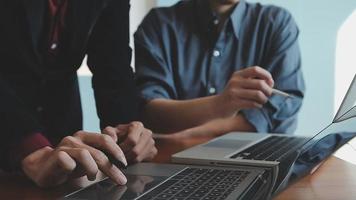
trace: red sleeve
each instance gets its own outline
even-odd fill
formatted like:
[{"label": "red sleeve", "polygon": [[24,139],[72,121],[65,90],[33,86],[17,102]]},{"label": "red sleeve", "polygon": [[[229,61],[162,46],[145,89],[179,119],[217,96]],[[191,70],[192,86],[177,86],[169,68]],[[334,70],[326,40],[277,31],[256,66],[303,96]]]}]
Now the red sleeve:
[{"label": "red sleeve", "polygon": [[21,162],[25,157],[34,152],[38,150],[47,146],[53,147],[49,141],[43,134],[39,133],[35,133],[27,136],[20,141],[20,142],[15,145],[11,145],[11,147],[7,152],[5,159],[6,164],[4,165],[4,169],[7,171],[16,171],[20,169],[21,169]]},{"label": "red sleeve", "polygon": [[15,147],[18,156],[17,157],[21,159],[21,160],[33,152],[34,152],[44,147],[48,146],[52,146],[48,139],[42,134],[40,133],[35,133],[37,134],[33,134],[26,137],[21,141],[18,147]]}]

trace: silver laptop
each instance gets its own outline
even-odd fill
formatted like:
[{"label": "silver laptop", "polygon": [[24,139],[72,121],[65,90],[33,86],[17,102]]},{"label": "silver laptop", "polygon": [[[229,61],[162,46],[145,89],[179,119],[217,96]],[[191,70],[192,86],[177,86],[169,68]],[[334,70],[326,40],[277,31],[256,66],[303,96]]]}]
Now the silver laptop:
[{"label": "silver laptop", "polygon": [[[332,123],[312,137],[303,137],[275,134],[263,134],[251,133],[233,132],[214,139],[204,144],[199,145],[173,155],[171,160],[176,163],[184,163],[206,165],[228,166],[239,165],[262,167],[271,168],[276,179],[278,178],[283,179],[285,174],[278,173],[279,170],[282,171],[280,163],[292,164],[291,159],[293,160],[293,155],[297,155],[306,150],[321,139],[333,133],[347,132],[356,133],[356,125],[356,76],[355,76]],[[283,165],[286,174],[289,169]]]},{"label": "silver laptop", "polygon": [[131,200],[135,199],[144,200],[164,200],[168,199],[177,200],[189,199],[196,200],[224,199],[229,200],[244,199],[248,200],[259,199],[266,199],[269,192],[266,185],[269,184],[267,174],[263,169],[259,169],[235,167],[217,167],[197,166],[147,163],[139,163],[128,168],[123,172],[127,177],[128,181],[125,186],[119,186],[115,184],[108,178],[66,196],[62,199],[80,200],[84,199],[107,200]]},{"label": "silver laptop", "polygon": [[[338,132],[356,132],[356,114],[355,97],[356,85],[356,77],[355,77],[332,124],[311,138],[306,138],[290,136],[284,136],[273,134],[235,133],[231,133],[215,139],[205,144],[200,145],[176,154],[172,156],[173,161],[187,164],[164,164],[140,163],[129,167],[124,172],[128,179],[127,186],[117,186],[110,179],[106,179],[68,195],[64,199],[78,200],[83,199],[118,199],[129,200],[133,199],[146,200],[150,199],[163,200],[170,199],[174,200],[191,199],[197,200],[224,199],[228,200],[237,199],[246,199],[250,200],[259,199],[270,199],[274,191],[280,188],[281,184],[275,185],[282,182],[299,152],[307,149],[322,138],[331,133]],[[279,166],[280,162],[285,164]]]}]

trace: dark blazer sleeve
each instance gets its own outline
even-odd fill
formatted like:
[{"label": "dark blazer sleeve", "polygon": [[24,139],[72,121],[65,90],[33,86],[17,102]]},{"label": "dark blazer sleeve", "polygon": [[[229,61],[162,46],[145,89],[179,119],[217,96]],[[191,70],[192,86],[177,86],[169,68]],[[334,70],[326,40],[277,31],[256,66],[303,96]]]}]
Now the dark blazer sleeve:
[{"label": "dark blazer sleeve", "polygon": [[[16,24],[16,26],[21,26],[13,16],[19,16],[19,13],[13,14],[14,9],[18,8],[18,2],[10,1],[1,1],[0,6],[0,37],[0,124],[1,128],[0,151],[0,166],[1,170],[12,171],[18,169],[21,159],[28,154],[34,151],[50,144],[46,137],[41,134],[43,128],[35,110],[31,105],[17,89],[21,87],[24,88],[28,87],[32,89],[35,81],[29,81],[32,85],[27,85],[27,78],[32,79],[27,74],[25,60],[18,54],[13,52],[17,47],[14,41],[19,41],[18,34],[11,33],[12,27],[8,25]],[[26,49],[25,43],[21,43],[21,49]]]},{"label": "dark blazer sleeve", "polygon": [[26,107],[19,97],[17,97],[16,93],[11,88],[0,76],[0,97],[1,101],[0,110],[0,118],[2,133],[6,135],[7,140],[1,140],[1,142],[9,141],[24,135],[24,133],[29,133],[39,131],[41,130],[41,126],[37,120]]},{"label": "dark blazer sleeve", "polygon": [[109,125],[116,125],[121,123],[125,123],[137,119],[138,102],[136,94],[133,71],[130,66],[131,56],[131,49],[129,46],[129,0],[110,0],[106,6],[94,27],[93,31],[90,38],[88,49],[88,65],[93,74],[92,81],[98,114],[102,128]]},{"label": "dark blazer sleeve", "polygon": [[50,144],[48,140],[42,134],[38,134],[42,131],[42,126],[31,111],[27,107],[23,101],[18,97],[14,91],[0,75],[0,113],[1,135],[2,139],[0,141],[0,168],[7,171],[16,170],[19,165],[19,161],[28,154],[45,146],[49,146]]}]

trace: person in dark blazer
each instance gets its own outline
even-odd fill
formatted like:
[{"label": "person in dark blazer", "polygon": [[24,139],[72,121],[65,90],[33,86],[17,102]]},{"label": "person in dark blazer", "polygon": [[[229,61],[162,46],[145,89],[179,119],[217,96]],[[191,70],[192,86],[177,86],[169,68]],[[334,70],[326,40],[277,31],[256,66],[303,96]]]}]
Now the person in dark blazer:
[{"label": "person in dark blazer", "polygon": [[[152,158],[157,153],[152,136],[152,132],[144,127],[141,122],[131,122],[137,119],[137,100],[133,72],[130,66],[131,52],[129,45],[129,0],[77,0],[73,1],[61,0],[2,0],[0,4],[0,118],[1,129],[0,150],[0,165],[4,171],[14,171],[21,170],[39,186],[45,187],[58,185],[69,179],[86,175],[89,179],[94,180],[99,169],[119,184],[126,184],[126,178],[117,167],[110,163],[107,155],[110,154],[124,164],[138,162]],[[93,75],[92,82],[102,134],[93,134],[82,131],[82,111],[77,72],[86,54],[88,58],[88,65]]]}]

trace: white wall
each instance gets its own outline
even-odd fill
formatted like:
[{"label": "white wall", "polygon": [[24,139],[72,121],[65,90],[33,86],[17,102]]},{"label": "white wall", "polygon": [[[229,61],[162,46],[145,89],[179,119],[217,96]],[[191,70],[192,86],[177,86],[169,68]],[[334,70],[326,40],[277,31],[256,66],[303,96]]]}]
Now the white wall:
[{"label": "white wall", "polygon": [[335,72],[335,94],[334,107],[336,112],[343,99],[343,97],[347,91],[347,87],[345,86],[350,84],[353,78],[356,73],[356,8],[353,12],[342,25],[338,32],[337,37],[336,57]]},{"label": "white wall", "polygon": [[[133,37],[132,37],[138,26],[141,22],[144,17],[150,9],[156,5],[156,1],[154,0],[131,0],[131,4],[130,19],[130,27],[131,37],[130,44],[133,49]],[[134,60],[133,58],[132,60],[132,66],[136,66],[134,64]],[[134,59],[134,50],[133,52],[133,57]]]}]

